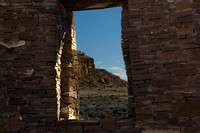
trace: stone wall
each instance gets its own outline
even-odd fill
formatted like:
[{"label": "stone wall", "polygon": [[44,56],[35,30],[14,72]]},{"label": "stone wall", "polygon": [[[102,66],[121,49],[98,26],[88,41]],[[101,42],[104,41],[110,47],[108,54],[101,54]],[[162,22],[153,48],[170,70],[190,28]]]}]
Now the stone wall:
[{"label": "stone wall", "polygon": [[199,92],[200,88],[199,75],[200,71],[199,67],[200,63],[199,48],[199,38],[200,34],[199,30],[200,14],[200,1],[181,0],[177,1],[173,0],[153,1],[143,0],[145,1],[129,0],[129,24],[128,28],[129,42],[129,48],[131,64],[133,97],[128,101],[134,104],[136,115],[136,128],[154,128],[177,129],[178,131],[191,133],[200,131],[200,118],[199,99],[200,97]]},{"label": "stone wall", "polygon": [[[114,132],[126,133],[130,132],[141,133],[150,133],[154,132],[159,133],[195,133],[200,131],[200,111],[199,107],[200,103],[200,79],[200,60],[199,50],[200,36],[200,0],[130,0],[126,1],[118,0],[97,0],[93,1],[87,0],[60,1],[56,0],[1,0],[0,3],[0,101],[0,132],[49,132],[67,132],[71,133],[88,132],[101,132],[105,133]],[[83,10],[101,8],[114,7],[116,6],[122,6],[122,48],[128,77],[129,109],[129,119],[120,119],[89,121],[58,121],[65,119],[78,118],[78,69],[78,61],[76,50],[75,30],[73,18],[73,10]]]},{"label": "stone wall", "polygon": [[[56,121],[65,118],[69,118],[69,110],[74,113],[74,115],[78,117],[78,100],[76,91],[69,91],[74,85],[76,90],[77,79],[71,74],[73,70],[76,71],[75,67],[71,71],[71,67],[76,63],[74,52],[73,43],[73,15],[72,11],[67,11],[63,6],[63,5],[56,0],[37,1],[29,0],[20,0],[4,1],[0,1],[0,29],[1,27],[0,36],[0,71],[1,75],[0,80],[0,99],[1,103],[0,108],[0,132],[25,131],[37,132],[47,130],[46,123]],[[70,99],[73,95],[76,99]]]},{"label": "stone wall", "polygon": [[71,25],[67,25],[65,26],[69,26],[70,31],[67,33],[70,33],[66,35],[69,39],[64,40],[64,46],[62,50],[61,61],[61,119],[59,120],[63,120],[64,118],[69,119],[79,119],[79,107],[78,102],[79,104],[78,89],[78,59],[76,45],[76,39],[75,24],[73,14],[72,14],[71,18],[72,20]]}]

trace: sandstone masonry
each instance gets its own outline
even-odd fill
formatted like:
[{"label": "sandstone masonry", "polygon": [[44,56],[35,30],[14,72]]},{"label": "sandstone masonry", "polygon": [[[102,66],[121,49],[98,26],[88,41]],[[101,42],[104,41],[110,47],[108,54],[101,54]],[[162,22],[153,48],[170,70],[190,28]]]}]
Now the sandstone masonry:
[{"label": "sandstone masonry", "polygon": [[[124,133],[195,133],[200,132],[200,68],[200,56],[199,52],[200,36],[200,0],[59,0],[0,0],[0,109],[0,132],[22,132],[41,133],[45,132],[49,133],[56,132],[83,133],[111,133],[115,132]],[[82,10],[98,9],[121,6],[123,8],[122,15],[122,49],[128,77],[129,109],[129,118],[123,119],[113,119],[88,121],[70,120],[69,119],[79,119],[78,76],[78,60],[76,50],[76,46],[75,29],[73,15],[73,11]]]}]

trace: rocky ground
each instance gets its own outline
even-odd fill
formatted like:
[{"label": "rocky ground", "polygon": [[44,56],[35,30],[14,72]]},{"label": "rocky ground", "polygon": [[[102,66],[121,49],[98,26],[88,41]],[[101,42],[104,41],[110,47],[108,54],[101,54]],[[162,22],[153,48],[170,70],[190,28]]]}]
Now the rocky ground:
[{"label": "rocky ground", "polygon": [[107,88],[100,88],[102,89],[94,88],[90,88],[82,90],[79,91],[80,95],[80,118],[83,119],[95,119],[112,118],[123,117],[127,117],[127,102],[128,104],[127,88],[125,87],[114,88],[110,87],[105,87]]}]

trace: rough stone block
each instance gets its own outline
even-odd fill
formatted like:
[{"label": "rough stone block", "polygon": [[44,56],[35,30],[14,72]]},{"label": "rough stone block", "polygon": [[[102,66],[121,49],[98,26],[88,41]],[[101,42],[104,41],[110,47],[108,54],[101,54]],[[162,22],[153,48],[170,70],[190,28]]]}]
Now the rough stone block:
[{"label": "rough stone block", "polygon": [[146,129],[148,130],[143,130],[142,133],[182,133],[178,130],[168,129]]},{"label": "rough stone block", "polygon": [[16,131],[24,128],[25,126],[25,124],[21,123],[17,122],[19,123],[9,123],[5,124],[4,128],[5,126],[5,129],[8,129]]},{"label": "rough stone block", "polygon": [[182,35],[189,35],[193,34],[193,28],[189,27],[190,28],[183,28],[179,30],[179,34]]},{"label": "rough stone block", "polygon": [[190,117],[194,118],[195,117],[199,117],[200,115],[200,103],[199,101],[193,102],[195,101],[191,102],[188,101],[188,102],[177,103],[173,104],[172,115],[174,118],[181,117]]},{"label": "rough stone block", "polygon": [[26,27],[38,25],[38,20],[36,19],[22,19],[16,20],[12,19],[14,20],[4,20],[2,23],[3,26],[6,27],[20,27],[18,26],[22,27]]},{"label": "rough stone block", "polygon": [[176,4],[176,10],[185,10],[190,8],[190,0],[179,0]]},{"label": "rough stone block", "polygon": [[95,125],[85,125],[84,128],[85,131],[92,130],[102,130],[102,127],[98,125],[97,126]]},{"label": "rough stone block", "polygon": [[4,42],[0,42],[0,47],[1,45],[9,49],[10,48],[15,48],[23,46],[26,44],[25,41],[10,41],[6,43]]}]

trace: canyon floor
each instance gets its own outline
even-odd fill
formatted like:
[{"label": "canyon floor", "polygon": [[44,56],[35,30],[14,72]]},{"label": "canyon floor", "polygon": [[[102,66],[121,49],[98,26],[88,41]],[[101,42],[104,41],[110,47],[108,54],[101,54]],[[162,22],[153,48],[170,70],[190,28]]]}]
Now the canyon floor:
[{"label": "canyon floor", "polygon": [[81,90],[79,91],[80,95],[80,119],[97,119],[112,118],[127,117],[127,105],[128,101],[127,87],[107,87],[101,88],[95,87],[93,88],[84,88],[84,90]]}]

